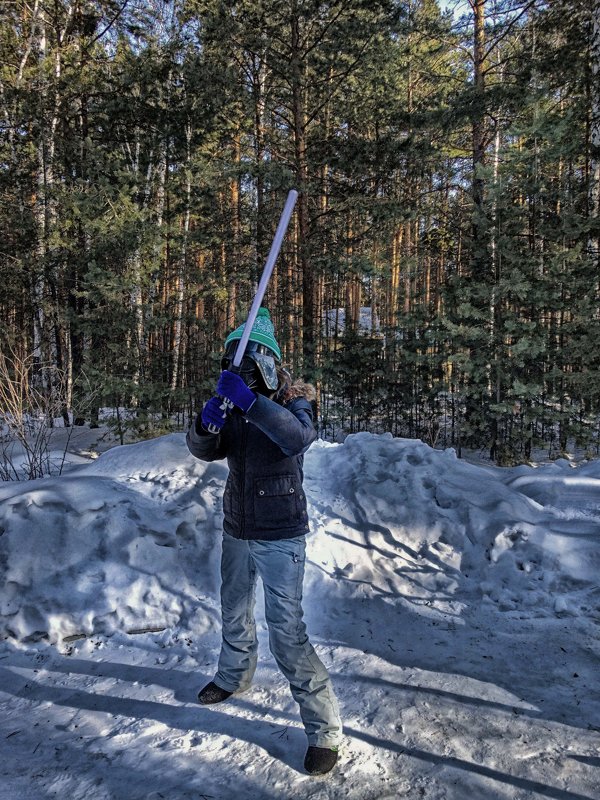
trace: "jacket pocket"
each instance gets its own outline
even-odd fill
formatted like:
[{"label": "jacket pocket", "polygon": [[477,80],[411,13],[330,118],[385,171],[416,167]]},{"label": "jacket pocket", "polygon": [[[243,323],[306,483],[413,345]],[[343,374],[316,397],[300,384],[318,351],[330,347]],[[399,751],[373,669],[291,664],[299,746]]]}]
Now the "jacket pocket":
[{"label": "jacket pocket", "polygon": [[295,527],[301,520],[301,513],[300,506],[302,495],[302,487],[295,475],[278,475],[276,476],[265,476],[254,480],[254,517],[257,530],[269,530]]}]

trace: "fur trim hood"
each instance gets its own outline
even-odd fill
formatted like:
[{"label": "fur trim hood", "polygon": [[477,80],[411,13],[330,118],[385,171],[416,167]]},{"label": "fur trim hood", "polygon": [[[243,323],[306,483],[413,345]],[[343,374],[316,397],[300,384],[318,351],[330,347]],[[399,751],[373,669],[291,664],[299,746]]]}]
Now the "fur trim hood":
[{"label": "fur trim hood", "polygon": [[316,400],[316,391],[314,386],[301,380],[297,380],[285,388],[282,394],[283,402],[286,403],[292,400],[300,397],[304,398],[310,402]]},{"label": "fur trim hood", "polygon": [[299,379],[294,380],[289,372],[284,368],[279,366],[277,371],[279,382],[278,389],[273,399],[284,405],[297,398],[303,398],[310,402],[316,400],[316,391],[314,386]]}]

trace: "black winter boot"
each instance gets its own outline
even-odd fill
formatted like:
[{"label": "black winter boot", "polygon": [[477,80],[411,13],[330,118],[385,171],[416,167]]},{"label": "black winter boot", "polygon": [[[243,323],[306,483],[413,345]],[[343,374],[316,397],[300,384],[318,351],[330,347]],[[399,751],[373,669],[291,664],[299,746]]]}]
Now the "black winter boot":
[{"label": "black winter boot", "polygon": [[309,746],[305,756],[304,765],[307,772],[313,775],[324,774],[328,772],[333,768],[337,761],[338,755],[338,748],[326,748],[314,746]]},{"label": "black winter boot", "polygon": [[198,694],[198,700],[201,704],[205,705],[218,703],[223,701],[230,697],[233,693],[225,690],[218,686],[212,681],[204,687]]}]

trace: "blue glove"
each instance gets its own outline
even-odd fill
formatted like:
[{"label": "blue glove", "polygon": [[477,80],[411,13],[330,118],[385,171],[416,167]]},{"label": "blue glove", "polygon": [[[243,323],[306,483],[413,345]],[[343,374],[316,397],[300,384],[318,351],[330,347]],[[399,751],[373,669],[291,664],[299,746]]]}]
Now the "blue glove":
[{"label": "blue glove", "polygon": [[255,401],[257,396],[253,391],[249,389],[240,376],[228,370],[224,370],[219,379],[216,390],[219,395],[232,403],[239,408],[245,413],[249,410]]},{"label": "blue glove", "polygon": [[221,397],[212,397],[205,405],[201,413],[201,419],[203,427],[208,431],[212,433],[219,433],[225,423],[228,409]]}]

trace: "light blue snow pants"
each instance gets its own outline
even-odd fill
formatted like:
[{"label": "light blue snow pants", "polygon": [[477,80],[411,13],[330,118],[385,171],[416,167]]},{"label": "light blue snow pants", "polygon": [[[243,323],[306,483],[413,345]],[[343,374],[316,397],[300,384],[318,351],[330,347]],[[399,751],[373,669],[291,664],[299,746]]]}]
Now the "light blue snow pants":
[{"label": "light blue snow pants", "polygon": [[308,639],[301,602],[305,562],[305,536],[275,541],[257,540],[239,540],[224,533],[221,568],[222,647],[214,682],[223,689],[232,692],[249,688],[256,668],[258,646],[254,616],[255,592],[258,575],[262,580],[265,598],[265,616],[268,627],[270,649],[280,669],[290,684],[292,694],[299,706],[309,745],[332,747],[340,745],[341,725],[337,703],[328,673]]}]

